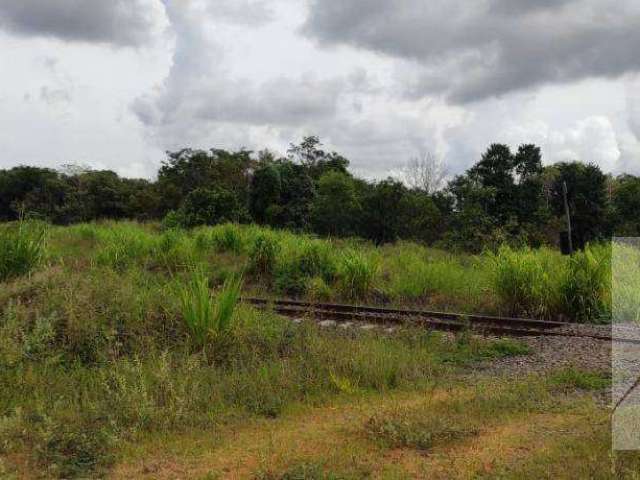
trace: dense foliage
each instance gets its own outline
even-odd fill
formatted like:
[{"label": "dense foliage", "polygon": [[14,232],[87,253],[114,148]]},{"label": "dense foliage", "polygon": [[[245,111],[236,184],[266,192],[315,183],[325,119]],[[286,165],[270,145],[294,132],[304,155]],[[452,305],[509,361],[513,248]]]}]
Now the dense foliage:
[{"label": "dense foliage", "polygon": [[406,239],[471,251],[494,249],[506,242],[514,246],[557,245],[560,232],[565,229],[562,187],[566,181],[574,234],[574,244],[579,246],[615,234],[638,235],[640,223],[636,214],[640,201],[640,179],[626,174],[615,178],[605,175],[597,166],[574,162],[543,166],[540,149],[533,145],[521,145],[515,154],[505,145],[493,144],[472,168],[451,180],[445,188],[434,192],[426,188],[408,188],[405,183],[391,178],[373,183],[354,177],[348,170],[349,161],[337,153],[323,151],[317,137],[307,137],[298,145],[292,145],[286,157],[279,158],[267,150],[257,154],[244,150],[233,152],[217,149],[208,151],[187,149],[168,153],[155,181],[125,179],[112,172],[65,167],[62,171],[24,166],[0,171],[0,221],[16,220],[22,215],[44,219],[57,224],[67,224],[102,219],[164,220],[168,227],[191,227],[229,222],[254,223],[336,237],[360,236],[379,244]]}]

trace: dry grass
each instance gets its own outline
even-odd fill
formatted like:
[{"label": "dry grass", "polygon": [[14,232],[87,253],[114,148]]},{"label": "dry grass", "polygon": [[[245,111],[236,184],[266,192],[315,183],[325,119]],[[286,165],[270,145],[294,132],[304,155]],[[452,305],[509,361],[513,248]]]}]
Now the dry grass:
[{"label": "dry grass", "polygon": [[[234,479],[257,478],[372,478],[391,479],[408,478],[462,479],[479,478],[612,478],[609,446],[606,439],[608,431],[608,412],[588,400],[561,396],[548,404],[541,400],[540,409],[519,408],[508,402],[510,386],[505,382],[493,385],[496,393],[487,396],[486,391],[463,387],[363,397],[356,401],[341,398],[324,407],[302,407],[276,420],[260,420],[239,425],[232,422],[216,431],[193,433],[186,437],[154,439],[129,449],[126,458],[113,472],[112,478],[223,478]],[[506,408],[506,414],[490,418],[488,409],[460,415],[479,427],[476,435],[451,439],[431,447],[427,453],[419,447],[393,445],[371,436],[367,426],[371,418],[390,412],[411,414],[446,410],[448,405],[472,400],[479,394]],[[540,386],[540,379],[530,379],[531,385]],[[628,472],[616,478],[634,478]],[[552,396],[554,390],[542,390]],[[636,457],[633,467],[640,465]]]}]

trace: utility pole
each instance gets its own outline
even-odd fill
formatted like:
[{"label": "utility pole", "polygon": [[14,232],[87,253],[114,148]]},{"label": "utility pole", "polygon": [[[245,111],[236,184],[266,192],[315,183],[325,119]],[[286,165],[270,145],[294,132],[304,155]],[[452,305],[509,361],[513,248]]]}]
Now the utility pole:
[{"label": "utility pole", "polygon": [[568,236],[568,241],[570,254],[573,254],[573,247],[572,230],[570,214],[568,202],[568,191],[566,181],[563,181],[563,193],[564,205],[566,217]]}]

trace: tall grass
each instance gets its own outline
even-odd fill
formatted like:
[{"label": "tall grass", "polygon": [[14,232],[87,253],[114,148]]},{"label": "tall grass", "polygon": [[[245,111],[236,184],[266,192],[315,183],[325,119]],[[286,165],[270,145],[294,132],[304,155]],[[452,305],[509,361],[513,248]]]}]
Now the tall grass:
[{"label": "tall grass", "polygon": [[584,251],[574,254],[568,261],[568,268],[561,288],[564,304],[565,314],[574,320],[581,322],[606,323],[611,322],[611,247],[607,245],[586,246]]},{"label": "tall grass", "polygon": [[250,251],[250,271],[258,274],[267,275],[272,275],[275,270],[277,257],[280,250],[280,245],[275,236],[265,232],[256,236]]},{"label": "tall grass", "polygon": [[338,280],[341,290],[345,296],[351,299],[360,299],[365,298],[370,294],[379,271],[379,263],[376,259],[360,251],[354,250],[349,250],[342,254],[338,268]]},{"label": "tall grass", "polygon": [[609,322],[611,318],[611,248],[607,245],[589,245],[583,251],[574,253],[571,257],[564,257],[545,248],[537,250],[528,249],[514,250],[508,247],[502,247],[495,256],[490,257],[489,262],[493,271],[493,285],[502,309],[512,315],[546,318],[564,318],[580,322]]},{"label": "tall grass", "polygon": [[209,287],[208,278],[201,273],[196,273],[188,285],[182,288],[180,292],[180,302],[182,315],[190,333],[192,341],[199,347],[203,346],[214,337],[228,332],[232,324],[235,309],[241,297],[242,279],[239,277],[232,277],[227,280],[219,293],[213,298]]},{"label": "tall grass", "polygon": [[547,249],[535,250],[528,249],[514,250],[507,246],[503,246],[497,253],[489,259],[494,278],[494,286],[502,307],[508,314],[513,315],[549,318],[559,313],[561,309],[561,301],[560,288],[566,273],[566,268],[564,260],[560,255]]},{"label": "tall grass", "polygon": [[640,325],[640,244],[633,239],[618,239],[613,243],[612,250],[612,286],[611,290],[612,298],[612,315],[614,323],[629,322],[634,322]]},{"label": "tall grass", "polygon": [[42,262],[45,254],[45,245],[47,230],[43,224],[26,221],[21,221],[16,225],[11,225],[0,227],[0,282],[29,273]]}]

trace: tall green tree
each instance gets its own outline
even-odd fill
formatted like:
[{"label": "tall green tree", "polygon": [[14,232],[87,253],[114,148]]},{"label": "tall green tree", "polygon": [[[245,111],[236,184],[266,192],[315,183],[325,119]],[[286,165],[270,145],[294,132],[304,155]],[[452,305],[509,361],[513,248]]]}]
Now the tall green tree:
[{"label": "tall green tree", "polygon": [[563,183],[567,185],[567,195],[573,230],[576,242],[579,246],[594,240],[605,238],[611,234],[611,212],[608,205],[606,185],[607,179],[606,175],[595,164],[585,164],[578,162],[563,162],[553,166],[557,171],[551,191],[552,203],[555,215],[564,216]]},{"label": "tall green tree", "polygon": [[368,186],[363,189],[361,201],[362,207],[362,214],[360,226],[361,236],[372,240],[377,244],[396,241],[401,233],[402,225],[402,201],[408,189],[399,181],[390,178]]},{"label": "tall green tree", "polygon": [[338,171],[328,171],[320,177],[317,189],[317,194],[314,199],[311,208],[311,223],[314,231],[323,235],[342,236],[347,236],[355,234],[360,211],[355,185],[351,176]]}]

